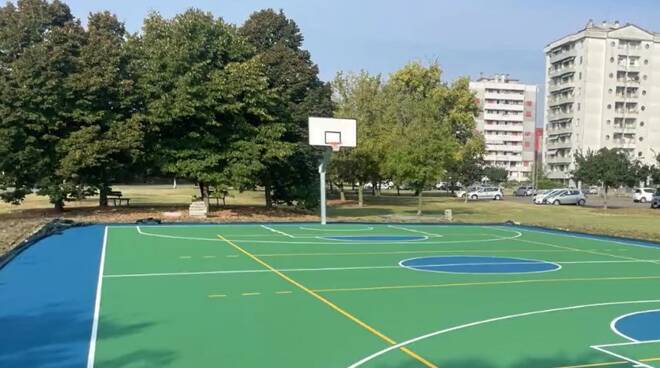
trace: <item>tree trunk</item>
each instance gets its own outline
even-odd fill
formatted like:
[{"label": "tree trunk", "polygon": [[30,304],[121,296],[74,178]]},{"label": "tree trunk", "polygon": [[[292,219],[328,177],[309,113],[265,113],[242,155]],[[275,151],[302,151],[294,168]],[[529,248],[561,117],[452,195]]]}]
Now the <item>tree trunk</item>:
[{"label": "tree trunk", "polygon": [[364,203],[363,198],[363,186],[361,182],[359,183],[358,184],[358,207],[362,208]]},{"label": "tree trunk", "polygon": [[608,186],[604,186],[603,197],[604,203],[603,207],[606,211],[608,208],[607,200],[608,196]]},{"label": "tree trunk", "polygon": [[419,189],[418,194],[418,201],[417,216],[421,216],[422,214],[423,197],[422,195],[423,191]]},{"label": "tree trunk", "polygon": [[208,209],[210,205],[209,192],[209,186],[205,183],[200,181],[199,185],[202,198],[202,199]]},{"label": "tree trunk", "polygon": [[400,188],[397,184],[396,188],[397,190],[397,196],[400,196]]},{"label": "tree trunk", "polygon": [[110,190],[109,186],[102,184],[100,188],[99,189],[99,207],[107,207],[108,205],[108,194]]},{"label": "tree trunk", "polygon": [[199,181],[198,185],[200,193],[200,196],[203,200],[204,196],[204,183],[200,182]]},{"label": "tree trunk", "polygon": [[339,184],[340,200],[341,201],[343,202],[346,201],[345,191],[344,188],[344,184],[342,183],[340,184]]},{"label": "tree trunk", "polygon": [[272,209],[273,205],[272,201],[272,197],[271,186],[269,182],[266,182],[264,186],[265,196],[266,208],[268,209]]},{"label": "tree trunk", "polygon": [[64,201],[60,199],[54,202],[54,208],[55,212],[60,213],[64,212]]}]

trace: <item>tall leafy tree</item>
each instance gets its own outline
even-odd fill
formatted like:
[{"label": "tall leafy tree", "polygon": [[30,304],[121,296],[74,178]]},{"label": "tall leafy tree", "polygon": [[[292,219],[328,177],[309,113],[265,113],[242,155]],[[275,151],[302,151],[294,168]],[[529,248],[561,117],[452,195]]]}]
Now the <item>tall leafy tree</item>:
[{"label": "tall leafy tree", "polygon": [[99,190],[100,206],[107,206],[107,197],[111,184],[121,179],[129,179],[131,167],[142,153],[142,141],[141,126],[131,119],[132,114],[140,107],[134,91],[134,75],[129,71],[130,57],[125,46],[126,32],[123,24],[107,11],[89,15],[88,27],[80,53],[80,70],[73,78],[71,86],[78,96],[72,118],[75,120],[76,130],[60,142],[58,149],[62,157],[58,173],[69,181]]},{"label": "tall leafy tree", "polygon": [[192,9],[171,19],[165,19],[157,14],[152,14],[145,19],[142,35],[131,41],[130,49],[135,50],[138,69],[137,87],[144,100],[145,113],[137,115],[136,119],[145,125],[145,140],[152,164],[160,168],[162,172],[194,181],[199,184],[201,196],[208,201],[208,186],[229,182],[227,149],[234,136],[239,133],[235,130],[237,117],[241,112],[219,102],[217,91],[223,90],[221,84],[226,82],[225,69],[232,63],[240,63],[248,60],[252,53],[252,48],[236,33],[234,28],[208,13]]},{"label": "tall leafy tree", "polygon": [[635,185],[636,178],[631,160],[626,152],[622,150],[603,148],[595,152],[590,150],[585,153],[579,152],[575,153],[575,164],[576,168],[573,172],[573,178],[587,184],[597,184],[603,187],[604,204],[603,207],[607,210],[607,198],[609,189],[613,187],[618,187],[624,185]]},{"label": "tall leafy tree", "polygon": [[329,85],[319,80],[318,67],[312,62],[310,53],[302,48],[303,37],[297,24],[281,11],[277,12],[271,8],[253,13],[245,23],[240,27],[239,32],[256,50],[258,60],[264,64],[270,86],[282,100],[281,109],[276,113],[285,130],[282,139],[286,142],[294,144],[290,153],[282,157],[263,160],[264,167],[256,183],[264,187],[266,204],[269,208],[274,201],[289,203],[299,202],[308,207],[316,203],[317,192],[308,182],[317,176],[316,169],[320,156],[318,152],[307,145],[307,117],[312,116],[331,116],[332,110],[331,91]]},{"label": "tall leafy tree", "polygon": [[416,62],[412,62],[393,74],[390,78],[385,89],[387,101],[386,119],[389,125],[389,151],[385,161],[386,169],[397,182],[407,181],[415,190],[418,196],[418,215],[422,214],[422,194],[424,189],[431,185],[444,175],[452,162],[460,157],[461,149],[474,134],[474,120],[477,110],[473,96],[468,87],[467,79],[459,79],[450,86],[443,83],[440,78],[442,72],[436,63],[425,66]]},{"label": "tall leafy tree", "polygon": [[490,181],[494,183],[499,183],[506,182],[508,178],[508,173],[506,169],[502,167],[494,166],[489,166],[484,169],[484,174],[488,179]]},{"label": "tall leafy tree", "polygon": [[336,107],[335,117],[342,118],[354,118],[358,121],[357,128],[357,136],[359,140],[357,146],[348,151],[343,151],[338,154],[333,155],[331,165],[331,176],[336,178],[340,181],[347,181],[353,183],[358,182],[358,206],[363,207],[363,185],[370,180],[377,184],[384,173],[382,165],[387,148],[383,122],[384,99],[383,92],[383,83],[380,75],[371,75],[364,71],[357,74],[347,74],[339,73],[332,84],[334,91]]},{"label": "tall leafy tree", "polygon": [[[473,137],[466,142],[460,149],[459,155],[455,156],[448,164],[444,178],[449,181],[449,185],[452,189],[458,182],[466,186],[482,179],[484,175],[485,160],[482,158],[485,151],[485,143],[483,135],[479,133],[475,133]],[[469,200],[465,195],[465,201]]]},{"label": "tall leafy tree", "polygon": [[17,203],[35,187],[40,194],[47,195],[57,210],[62,210],[65,201],[78,196],[84,188],[68,181],[58,171],[62,153],[57,150],[58,145],[74,128],[74,107],[77,97],[71,86],[73,77],[79,70],[79,54],[84,41],[83,29],[71,14],[68,7],[57,1],[51,3],[37,0],[17,1],[16,7],[10,3],[0,10],[0,47],[2,51],[0,61],[0,186],[10,189],[3,194],[3,199]]}]

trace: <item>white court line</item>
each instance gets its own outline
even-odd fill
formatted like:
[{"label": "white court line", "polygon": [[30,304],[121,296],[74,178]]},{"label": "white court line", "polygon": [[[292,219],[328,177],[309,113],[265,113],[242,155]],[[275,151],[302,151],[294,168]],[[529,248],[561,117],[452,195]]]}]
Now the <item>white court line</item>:
[{"label": "white court line", "polygon": [[596,345],[592,345],[591,348],[612,356],[632,363],[634,367],[647,368],[655,368],[652,366],[646,364],[642,362],[625,356],[614,352],[608,349],[609,348],[625,346],[639,345],[648,344],[660,343],[660,340],[653,340],[649,341],[637,342],[639,341],[622,343],[612,344]]},{"label": "white court line", "polygon": [[294,236],[285,232],[278,230],[275,229],[265,225],[261,225],[261,227],[275,233],[286,236],[290,238],[295,238]]},{"label": "white court line", "polygon": [[[534,229],[530,229],[524,228],[524,231],[546,234],[547,235],[554,235],[562,237],[576,238],[581,239],[592,240],[600,242],[607,242],[627,246],[633,246],[645,248],[649,248],[653,249],[660,250],[659,246],[651,244],[638,244],[633,241],[628,242],[624,241],[619,241],[611,239],[604,238],[600,238],[596,235],[591,235],[587,234],[581,235],[574,235],[558,232],[552,231],[547,231]],[[642,239],[640,242],[644,242]]]},{"label": "white court line", "polygon": [[374,359],[386,353],[432,337],[485,324],[506,320],[514,319],[536,315],[558,312],[608,306],[623,305],[660,303],[660,299],[655,300],[646,300],[630,301],[612,302],[589,304],[556,308],[529,312],[498,317],[469,323],[448,328],[436,331],[420,336],[402,342],[388,347],[372,354],[350,365],[348,368],[357,368]]},{"label": "white court line", "polygon": [[208,238],[188,237],[176,236],[160,234],[147,233],[143,231],[142,231],[140,226],[135,226],[135,227],[140,235],[155,237],[171,239],[188,240],[212,241],[217,242],[222,240],[215,238]]},{"label": "white court line", "polygon": [[429,236],[430,237],[442,237],[445,235],[436,234],[414,229],[398,226],[388,225],[389,229],[390,228],[407,231],[410,232],[417,233]]},{"label": "white court line", "polygon": [[[415,257],[413,258],[405,259],[399,262],[399,266],[413,271],[428,272],[434,272],[460,274],[479,274],[490,275],[495,274],[499,275],[543,273],[558,271],[563,267],[557,262],[553,262],[538,260],[519,258],[515,258],[524,261],[529,261],[527,262],[486,262],[451,264],[432,265],[410,266],[404,265],[405,262],[428,257]],[[507,266],[522,265],[534,265],[536,264],[550,264],[556,266],[555,268],[547,270],[536,271],[506,272],[463,272],[435,270],[426,270],[423,268],[430,268],[442,266],[447,267],[472,266],[482,266],[503,265]],[[490,256],[480,257],[481,258],[488,258],[497,259],[502,257]],[[461,255],[459,256],[441,256],[441,258],[460,257],[467,257]],[[475,256],[466,256],[469,257],[477,257]]]},{"label": "white court line", "polygon": [[615,325],[621,320],[625,318],[640,314],[655,313],[660,312],[660,308],[655,310],[639,311],[623,315],[615,319],[610,323],[610,327],[613,332],[625,339],[630,341],[634,343],[639,343],[640,341],[624,334]]},{"label": "white court line", "polygon": [[304,230],[310,231],[339,232],[352,232],[367,231],[371,231],[375,229],[371,226],[370,226],[360,229],[323,229],[307,227],[303,226],[299,226],[299,229]]},{"label": "white court line", "polygon": [[108,227],[106,226],[104,230],[104,234],[102,247],[100,260],[96,294],[92,327],[89,345],[87,364],[87,368],[93,368],[94,366],[96,343],[98,332],[101,298],[101,292],[102,288],[104,267],[107,243],[108,235]]},{"label": "white court line", "polygon": [[[272,272],[266,269],[249,269],[247,270],[222,270],[208,271],[186,272],[141,273],[127,274],[111,274],[102,276],[105,278],[120,278],[143,277],[174,276],[212,275],[217,274],[237,274]],[[340,267],[312,268],[302,268],[276,269],[281,272],[303,272],[326,271],[361,270],[384,269],[405,269],[409,267],[398,265],[384,265],[380,266],[362,266]],[[559,265],[566,264],[589,264],[612,263],[633,263],[637,261],[582,261],[560,262],[538,261],[540,263],[550,263]],[[459,263],[455,264],[431,264],[419,267],[454,267],[468,265],[493,265],[493,263]],[[530,264],[530,262],[511,262],[507,263],[496,263],[500,265],[507,265]]]}]

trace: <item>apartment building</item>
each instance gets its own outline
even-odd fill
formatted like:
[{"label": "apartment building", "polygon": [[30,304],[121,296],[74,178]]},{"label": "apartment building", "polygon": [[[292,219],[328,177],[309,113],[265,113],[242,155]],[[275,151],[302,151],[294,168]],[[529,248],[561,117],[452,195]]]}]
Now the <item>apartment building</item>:
[{"label": "apartment building", "polygon": [[660,34],[648,31],[631,24],[622,25],[617,22],[596,25],[590,21],[584,29],[551,43],[544,49],[546,64],[543,156],[548,177],[568,181],[574,168],[573,157],[576,152],[584,152],[605,147],[624,149],[633,158],[652,164],[660,148]]},{"label": "apartment building", "polygon": [[535,139],[535,116],[537,87],[533,85],[526,85],[503,74],[491,77],[480,77],[477,81],[470,81],[470,88],[475,93],[480,112],[476,120],[477,129],[484,134],[486,142],[486,154],[484,158],[489,166],[498,166],[507,169],[509,180],[522,181],[530,181],[534,161]]}]

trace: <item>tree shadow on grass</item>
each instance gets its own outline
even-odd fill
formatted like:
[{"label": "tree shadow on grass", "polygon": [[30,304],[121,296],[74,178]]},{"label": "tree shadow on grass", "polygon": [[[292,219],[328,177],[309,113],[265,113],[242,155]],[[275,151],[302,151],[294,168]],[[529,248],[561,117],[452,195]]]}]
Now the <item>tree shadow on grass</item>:
[{"label": "tree shadow on grass", "polygon": [[[84,367],[87,361],[92,322],[89,310],[76,309],[62,304],[50,304],[36,311],[28,311],[18,314],[0,314],[0,367],[6,368],[21,367],[77,368]],[[137,334],[154,325],[153,321],[136,324],[123,324],[110,321],[103,321],[103,335],[112,338]],[[174,353],[165,351],[156,353],[147,351],[143,354],[149,360],[154,362],[154,366],[159,366],[161,362],[174,360]],[[117,363],[107,367],[122,367],[120,357]],[[134,355],[140,351],[127,354],[129,360],[134,360]]]}]

